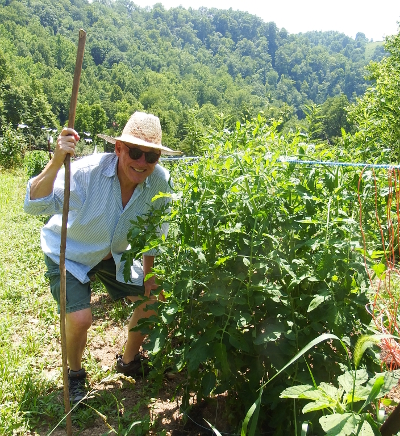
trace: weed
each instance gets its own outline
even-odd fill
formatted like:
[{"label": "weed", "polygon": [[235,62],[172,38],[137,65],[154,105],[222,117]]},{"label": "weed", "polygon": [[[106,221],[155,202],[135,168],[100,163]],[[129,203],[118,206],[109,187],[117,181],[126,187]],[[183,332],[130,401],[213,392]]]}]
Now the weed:
[{"label": "weed", "polygon": [[27,178],[29,179],[39,174],[44,168],[49,161],[49,153],[42,150],[35,150],[33,151],[29,151],[25,153],[24,160],[24,166],[26,173]]}]

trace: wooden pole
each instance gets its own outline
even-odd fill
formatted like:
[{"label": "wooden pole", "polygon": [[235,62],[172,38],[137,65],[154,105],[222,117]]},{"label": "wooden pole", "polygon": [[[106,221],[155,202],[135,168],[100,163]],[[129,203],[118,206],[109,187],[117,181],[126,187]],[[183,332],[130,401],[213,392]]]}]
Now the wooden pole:
[{"label": "wooden pole", "polygon": [[[63,382],[64,388],[64,403],[66,418],[66,427],[68,436],[72,436],[72,423],[70,411],[71,412],[69,396],[67,359],[66,332],[66,327],[65,323],[66,315],[66,275],[65,260],[66,242],[70,192],[70,156],[68,153],[64,161],[65,168],[65,181],[61,236],[60,255],[60,325],[62,352]],[[86,38],[86,33],[82,28],[79,32],[79,41],[74,75],[72,92],[69,111],[68,128],[74,128],[77,99]]]},{"label": "wooden pole", "polygon": [[380,429],[380,432],[382,436],[392,436],[397,434],[400,430],[400,404],[396,406],[396,407],[391,413],[383,424]]}]

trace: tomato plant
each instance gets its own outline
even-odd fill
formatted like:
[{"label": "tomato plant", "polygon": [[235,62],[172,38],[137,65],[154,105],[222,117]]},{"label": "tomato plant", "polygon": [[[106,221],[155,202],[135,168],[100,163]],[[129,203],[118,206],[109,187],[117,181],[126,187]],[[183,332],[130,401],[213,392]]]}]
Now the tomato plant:
[{"label": "tomato plant", "polygon": [[[158,303],[158,316],[141,324],[140,328],[150,333],[147,348],[153,356],[154,365],[188,371],[183,408],[189,406],[189,392],[196,392],[198,400],[211,394],[227,392],[232,401],[232,419],[243,418],[247,410],[257,400],[259,387],[288,362],[290,358],[317,336],[329,331],[351,344],[355,333],[371,320],[365,310],[367,282],[358,221],[358,171],[350,168],[327,168],[314,165],[298,165],[281,158],[287,156],[315,158],[317,151],[301,143],[302,135],[283,136],[277,132],[277,124],[269,124],[260,116],[254,121],[238,126],[234,132],[224,131],[210,135],[204,155],[195,162],[180,164],[173,169],[175,192],[170,213],[153,210],[148,219],[133,224],[131,235],[132,248],[126,255],[126,259],[139,257],[150,247],[157,246],[160,252],[155,270],[162,283],[166,301]],[[269,384],[261,400],[260,426],[267,425],[274,430],[274,434],[288,434],[293,424],[287,405],[283,407],[278,395],[289,386],[308,383],[310,366],[317,381],[329,383],[341,373],[340,365],[348,358],[343,351],[329,343],[315,348]],[[155,230],[161,219],[171,223],[167,240],[157,238]]]}]

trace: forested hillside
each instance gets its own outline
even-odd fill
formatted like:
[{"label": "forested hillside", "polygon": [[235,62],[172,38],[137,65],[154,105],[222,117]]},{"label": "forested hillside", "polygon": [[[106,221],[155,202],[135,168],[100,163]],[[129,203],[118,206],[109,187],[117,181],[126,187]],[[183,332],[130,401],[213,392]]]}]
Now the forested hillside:
[{"label": "forested hillside", "polygon": [[[15,129],[19,123],[27,124],[36,137],[42,126],[58,127],[67,121],[79,27],[87,31],[87,39],[76,120],[76,129],[94,134],[103,131],[117,132],[134,110],[141,109],[160,115],[163,126],[165,142],[193,153],[193,136],[205,126],[219,122],[222,126],[245,120],[261,111],[291,126],[298,125],[315,103],[329,110],[334,106],[339,111],[366,90],[365,67],[369,61],[381,59],[384,53],[381,44],[367,51],[368,41],[360,32],[354,40],[338,32],[312,32],[295,35],[246,12],[213,9],[187,10],[181,7],[167,10],[159,2],[152,8],[141,8],[128,0],[101,0],[90,2],[82,0],[0,0],[0,134],[9,125]],[[334,126],[325,136],[339,135],[341,126]]]}]

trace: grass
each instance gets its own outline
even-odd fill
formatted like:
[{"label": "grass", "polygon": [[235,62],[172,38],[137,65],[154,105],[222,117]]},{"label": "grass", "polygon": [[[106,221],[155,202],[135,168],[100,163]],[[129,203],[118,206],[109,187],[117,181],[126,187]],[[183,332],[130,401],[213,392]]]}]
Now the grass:
[{"label": "grass", "polygon": [[383,46],[385,42],[383,41],[376,41],[374,42],[370,42],[366,44],[365,54],[365,58],[367,61],[371,60],[374,53],[376,47],[379,46]]},{"label": "grass", "polygon": [[56,385],[57,379],[43,378],[43,367],[49,363],[40,351],[44,348],[50,350],[57,344],[58,330],[54,328],[57,322],[57,317],[54,306],[48,301],[44,276],[44,265],[40,250],[38,237],[40,229],[43,225],[43,218],[32,217],[25,214],[22,209],[26,181],[21,173],[0,172],[0,183],[2,187],[0,194],[0,244],[2,248],[0,255],[0,299],[1,303],[0,324],[0,434],[25,433],[37,419],[38,399]]},{"label": "grass", "polygon": [[[21,171],[12,172],[0,170],[0,244],[2,248],[0,257],[0,435],[47,435],[63,417],[61,354],[59,326],[59,318],[44,275],[45,269],[40,243],[40,230],[47,218],[26,215],[22,209],[26,186],[26,178]],[[118,387],[114,389],[99,389],[89,406],[79,408],[73,415],[74,428],[89,428],[99,417],[107,422],[113,434],[145,434],[151,425],[151,415],[142,413],[155,394],[145,387],[137,395],[140,401],[121,416],[126,392]],[[98,321],[89,332],[89,341],[93,338],[104,342],[110,325],[122,327],[130,312],[129,306],[120,303],[110,305],[110,310],[105,314],[104,304],[93,312]],[[103,368],[100,362],[89,351],[84,355],[86,369],[93,384],[109,377],[108,385],[113,383],[111,368]],[[103,291],[100,285],[96,285],[96,293],[101,295]],[[134,385],[129,389],[136,389]],[[131,430],[127,431],[135,423]]]}]

